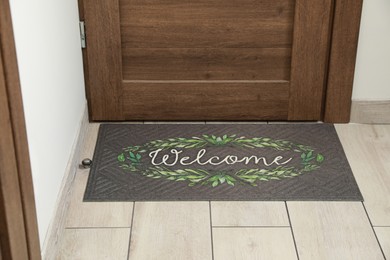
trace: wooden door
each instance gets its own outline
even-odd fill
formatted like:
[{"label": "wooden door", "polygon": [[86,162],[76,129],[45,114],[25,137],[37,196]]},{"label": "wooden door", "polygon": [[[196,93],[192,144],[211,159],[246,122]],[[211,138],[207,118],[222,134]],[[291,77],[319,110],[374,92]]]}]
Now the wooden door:
[{"label": "wooden door", "polygon": [[109,0],[103,1],[83,0],[80,7],[81,19],[85,20],[87,45],[84,52],[87,93],[91,119],[96,120],[321,120],[323,116],[333,11],[333,0]]},{"label": "wooden door", "polygon": [[37,260],[41,259],[34,196],[28,149],[20,85],[11,19],[9,1],[7,0],[0,0],[0,259],[10,259],[21,260],[32,259]]}]

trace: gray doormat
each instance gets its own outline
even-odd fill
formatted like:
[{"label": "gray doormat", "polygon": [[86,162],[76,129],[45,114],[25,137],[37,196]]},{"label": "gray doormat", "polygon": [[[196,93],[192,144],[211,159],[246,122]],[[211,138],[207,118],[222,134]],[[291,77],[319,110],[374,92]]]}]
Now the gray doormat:
[{"label": "gray doormat", "polygon": [[89,179],[83,201],[141,201],[180,200],[348,200],[359,201],[363,200],[333,125],[323,124],[237,125],[166,125],[103,124],[100,128]]}]

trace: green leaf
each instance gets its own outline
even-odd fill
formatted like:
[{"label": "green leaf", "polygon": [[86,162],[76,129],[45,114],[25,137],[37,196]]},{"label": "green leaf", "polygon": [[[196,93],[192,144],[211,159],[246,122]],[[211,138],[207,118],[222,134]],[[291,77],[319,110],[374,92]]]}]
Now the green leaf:
[{"label": "green leaf", "polygon": [[133,158],[129,158],[131,162],[136,163],[140,162],[136,159],[134,158]]},{"label": "green leaf", "polygon": [[129,152],[130,158],[136,158],[133,152]]},{"label": "green leaf", "polygon": [[224,140],[227,139],[227,135],[225,134],[223,137]]},{"label": "green leaf", "polygon": [[189,175],[188,174],[187,179],[191,179],[190,180],[202,178],[203,177],[193,175]]},{"label": "green leaf", "polygon": [[313,151],[312,150],[308,152],[307,155],[308,158],[312,157]]},{"label": "green leaf", "polygon": [[125,156],[123,153],[118,156],[118,161],[123,162],[125,161]]},{"label": "green leaf", "polygon": [[186,169],[187,172],[189,172],[199,175],[203,175],[201,176],[205,175],[209,175],[208,174],[206,171],[198,169],[197,170],[191,169]]},{"label": "green leaf", "polygon": [[321,154],[317,154],[316,161],[320,163],[324,161],[324,156]]},{"label": "green leaf", "polygon": [[203,140],[195,140],[189,139],[191,140],[186,140],[187,143],[196,143],[203,142]]},{"label": "green leaf", "polygon": [[220,176],[216,175],[214,176],[213,176],[210,178],[209,179],[210,182],[215,181],[217,181],[218,183],[219,177]]},{"label": "green leaf", "polygon": [[226,183],[232,186],[234,186],[234,182],[233,182],[230,180],[226,179]]},{"label": "green leaf", "polygon": [[236,181],[235,178],[231,177],[233,176],[225,175],[225,177],[227,181],[228,183],[228,181],[235,182]]},{"label": "green leaf", "polygon": [[304,153],[302,153],[301,156],[302,159],[305,159],[306,158],[306,154]]},{"label": "green leaf", "polygon": [[218,184],[219,183],[217,179],[216,182],[215,180],[212,184],[212,187],[216,187]]},{"label": "green leaf", "polygon": [[136,154],[136,159],[139,160],[141,159],[141,155],[140,154]]}]

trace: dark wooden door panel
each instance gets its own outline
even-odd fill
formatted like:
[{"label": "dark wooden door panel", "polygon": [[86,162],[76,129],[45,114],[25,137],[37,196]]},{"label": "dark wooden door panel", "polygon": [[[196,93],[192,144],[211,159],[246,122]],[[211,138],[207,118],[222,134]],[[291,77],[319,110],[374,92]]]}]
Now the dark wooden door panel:
[{"label": "dark wooden door panel", "polygon": [[291,52],[294,7],[294,1],[290,0],[239,0],[202,0],[198,1],[188,0],[154,0],[150,1],[132,0],[121,0],[120,5],[120,16],[122,47],[122,58],[123,64],[122,71],[124,80],[288,80],[290,76]]},{"label": "dark wooden door panel", "polygon": [[126,80],[289,80],[290,76],[291,52],[291,48],[147,48],[123,48],[123,79]]},{"label": "dark wooden door panel", "polygon": [[292,55],[290,97],[289,113],[288,120],[321,120],[325,93],[325,87],[327,72],[327,68],[332,17],[332,0],[297,0],[294,25],[295,25]]},{"label": "dark wooden door panel", "polygon": [[240,120],[287,120],[288,111],[289,87],[287,82],[264,83],[226,83],[210,82],[201,84],[197,83],[182,82],[158,83],[147,83],[141,84],[126,82],[123,89],[124,101],[124,114],[125,118],[137,120],[157,120],[163,118],[166,120],[195,120],[229,120],[233,118]]},{"label": "dark wooden door panel", "polygon": [[122,63],[119,16],[119,4],[117,0],[106,0],[102,1],[84,0],[84,18],[86,22],[86,28],[88,50],[85,56],[87,64],[86,72],[88,79],[86,83],[90,114],[92,120],[123,120],[122,111],[122,99],[121,95],[122,89]]},{"label": "dark wooden door panel", "polygon": [[323,120],[330,47],[335,1],[339,3],[346,0],[150,0],[109,0],[105,1],[81,0],[83,5],[81,16],[85,19],[87,36],[87,47],[84,51],[87,91],[91,120]]},{"label": "dark wooden door panel", "polygon": [[294,5],[294,0],[170,0],[120,0],[120,10],[122,45],[126,48],[227,48],[232,47],[239,48],[246,47],[250,48],[271,47],[290,47],[292,40]]},{"label": "dark wooden door panel", "polygon": [[329,62],[329,69],[327,87],[327,93],[324,120],[326,122],[333,122],[346,123],[350,121],[351,103],[352,89],[354,77],[355,64],[361,15],[363,0],[344,0],[335,5],[334,21],[332,37],[332,50]]}]

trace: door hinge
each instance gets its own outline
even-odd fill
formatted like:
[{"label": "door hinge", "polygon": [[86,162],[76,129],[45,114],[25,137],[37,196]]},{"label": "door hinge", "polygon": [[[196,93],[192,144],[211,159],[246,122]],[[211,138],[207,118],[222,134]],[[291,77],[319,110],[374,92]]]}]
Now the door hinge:
[{"label": "door hinge", "polygon": [[86,40],[85,27],[85,23],[84,21],[80,21],[79,24],[80,32],[81,46],[82,48],[86,48]]}]

